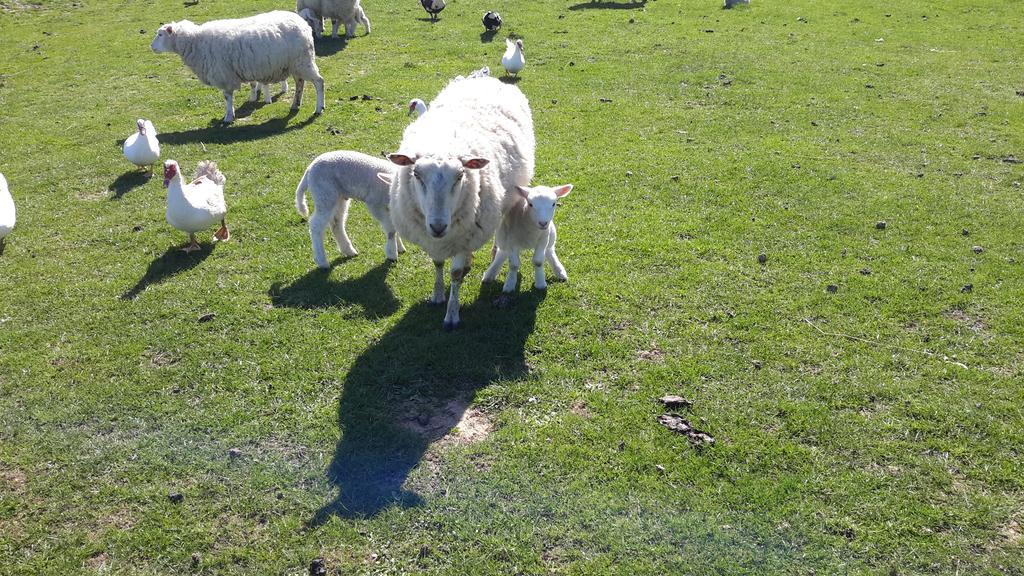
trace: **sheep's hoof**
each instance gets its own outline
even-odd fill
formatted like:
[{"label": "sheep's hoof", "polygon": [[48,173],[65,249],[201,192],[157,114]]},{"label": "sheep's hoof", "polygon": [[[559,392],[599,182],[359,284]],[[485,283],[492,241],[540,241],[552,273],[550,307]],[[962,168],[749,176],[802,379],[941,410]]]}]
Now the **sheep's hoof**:
[{"label": "sheep's hoof", "polygon": [[460,326],[460,322],[456,321],[451,321],[445,320],[442,327],[445,332],[450,332],[454,330]]}]

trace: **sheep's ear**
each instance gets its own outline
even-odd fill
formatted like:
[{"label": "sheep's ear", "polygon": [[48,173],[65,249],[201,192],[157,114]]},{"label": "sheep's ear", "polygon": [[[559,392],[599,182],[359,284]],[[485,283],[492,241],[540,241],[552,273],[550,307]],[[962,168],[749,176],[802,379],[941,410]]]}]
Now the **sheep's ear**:
[{"label": "sheep's ear", "polygon": [[173,34],[173,28],[171,25],[167,25],[165,29],[167,34]]},{"label": "sheep's ear", "polygon": [[413,159],[407,155],[398,153],[393,153],[387,155],[388,160],[395,164],[399,166],[409,166],[415,163],[414,159]]},{"label": "sheep's ear", "polygon": [[389,173],[382,172],[377,174],[377,178],[381,181],[386,184],[391,185],[393,180],[393,174]]},{"label": "sheep's ear", "polygon": [[529,189],[525,187],[516,185],[516,189],[519,195],[525,199],[529,200]]},{"label": "sheep's ear", "polygon": [[573,184],[568,184],[566,185],[562,185],[554,189],[555,196],[560,198],[565,196],[569,194],[573,188]]},{"label": "sheep's ear", "polygon": [[482,168],[489,164],[489,160],[482,158],[472,158],[468,159],[462,160],[462,163],[465,168],[474,170]]}]

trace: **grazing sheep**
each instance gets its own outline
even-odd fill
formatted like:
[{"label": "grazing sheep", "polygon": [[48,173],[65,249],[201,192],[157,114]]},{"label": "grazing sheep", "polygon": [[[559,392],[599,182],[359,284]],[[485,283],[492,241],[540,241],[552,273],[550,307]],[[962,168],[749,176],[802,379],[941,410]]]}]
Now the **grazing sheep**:
[{"label": "grazing sheep", "polygon": [[316,65],[312,34],[302,18],[293,12],[275,11],[241,19],[217,20],[198,25],[186,20],[162,25],[151,45],[154,53],[175,52],[204,84],[222,89],[226,102],[225,123],[234,122],[233,93],[244,83],[254,82],[267,83],[280,82],[291,76],[295,79],[296,87],[292,110],[297,110],[301,102],[304,85],[307,80],[313,82],[317,92],[316,114],[322,113],[324,106],[324,82]]},{"label": "grazing sheep", "polygon": [[545,289],[547,285],[544,272],[545,257],[551,265],[557,279],[561,281],[567,280],[567,274],[555,251],[557,235],[553,218],[558,199],[567,195],[573,188],[572,183],[552,188],[545,186],[529,187],[519,186],[515,188],[522,199],[504,216],[495,238],[496,254],[492,263],[483,275],[483,282],[494,281],[505,260],[509,260],[509,270],[502,292],[510,293],[515,291],[520,264],[520,252],[525,249],[533,249],[534,285],[536,289]]},{"label": "grazing sheep", "polygon": [[359,0],[297,0],[296,11],[304,19],[314,32],[314,38],[321,38],[324,29],[323,18],[332,18],[332,38],[337,38],[340,25],[344,22],[346,33],[346,38],[353,38],[358,24],[362,23],[366,28],[366,33],[371,34],[371,24],[362,7]]},{"label": "grazing sheep", "polygon": [[296,208],[301,216],[309,214],[304,191],[309,190],[314,202],[314,211],[309,223],[314,260],[321,269],[329,267],[323,243],[323,237],[327,224],[331,225],[339,250],[348,257],[358,254],[348,236],[345,228],[350,200],[354,198],[364,202],[372,215],[380,224],[386,235],[385,253],[388,260],[395,261],[405,248],[392,223],[389,206],[389,181],[378,177],[382,174],[391,175],[395,166],[382,159],[351,151],[336,151],[322,154],[313,160],[307,168],[296,190]]},{"label": "grazing sheep", "polygon": [[459,325],[459,289],[471,266],[472,253],[484,245],[497,231],[503,213],[510,209],[518,197],[512,190],[518,185],[528,185],[533,174],[535,146],[532,118],[528,101],[519,89],[487,76],[449,83],[431,104],[429,113],[420,117],[406,128],[398,151],[387,157],[400,168],[394,173],[391,191],[391,215],[399,234],[424,249],[435,263],[435,283],[430,303],[439,304],[445,301],[443,271],[444,261],[451,258],[451,290],[443,326],[447,331]]}]

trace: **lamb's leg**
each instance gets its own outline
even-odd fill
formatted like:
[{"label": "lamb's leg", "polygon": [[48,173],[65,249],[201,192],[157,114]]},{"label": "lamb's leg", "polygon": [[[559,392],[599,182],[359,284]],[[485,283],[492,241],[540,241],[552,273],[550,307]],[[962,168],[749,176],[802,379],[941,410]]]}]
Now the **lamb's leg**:
[{"label": "lamb's leg", "polygon": [[317,102],[314,114],[318,115],[323,113],[325,106],[324,81],[322,77],[318,75],[315,79],[312,80],[317,93]]},{"label": "lamb's leg", "polygon": [[295,111],[299,109],[301,103],[303,90],[305,84],[305,80],[299,77],[295,77],[295,94],[293,100],[291,110]]},{"label": "lamb's leg", "polygon": [[428,302],[431,305],[442,305],[445,301],[445,287],[443,275],[444,265],[444,261],[434,261],[435,271],[435,281],[432,295]]},{"label": "lamb's leg", "polygon": [[558,258],[555,250],[556,238],[556,232],[554,229],[554,224],[552,223],[552,230],[546,251],[546,256],[548,261],[551,265],[556,279],[560,281],[567,281],[568,279],[567,273],[564,267]]},{"label": "lamb's leg", "polygon": [[281,82],[281,93],[283,94],[287,92],[289,88],[287,79],[286,79]]},{"label": "lamb's leg", "polygon": [[309,221],[309,227],[312,243],[313,257],[316,264],[319,268],[325,269],[329,268],[329,265],[324,246],[324,234],[329,222],[333,217],[333,210],[327,209],[322,209],[321,205],[316,205]]},{"label": "lamb's leg", "polygon": [[509,269],[506,280],[503,286],[503,292],[507,293],[511,293],[515,292],[518,276],[520,269],[520,249],[513,249],[508,252]]},{"label": "lamb's leg", "polygon": [[400,236],[399,236],[396,231],[396,235],[398,254],[402,254],[406,252],[406,248]]},{"label": "lamb's leg", "polygon": [[459,298],[460,289],[463,281],[468,274],[471,268],[472,254],[458,254],[452,258],[450,275],[451,281],[451,286],[447,309],[443,325],[444,331],[450,331],[458,327],[460,323],[459,311],[460,307]]},{"label": "lamb's leg", "polygon": [[482,280],[484,282],[490,282],[495,281],[505,261],[508,257],[508,252],[504,250],[498,249],[490,265],[484,273]]},{"label": "lamb's leg", "polygon": [[357,21],[349,22],[345,23],[346,34],[346,38],[354,38],[356,30],[357,25]]},{"label": "lamb's leg", "polygon": [[258,97],[259,88],[260,84],[256,82],[250,82],[250,95],[248,101],[251,102],[255,102]]},{"label": "lamb's leg", "polygon": [[386,259],[393,262],[398,260],[397,232],[391,220],[389,211],[386,204],[369,204],[368,202],[367,207],[373,216],[381,226],[386,236],[385,249]]},{"label": "lamb's leg", "polygon": [[233,108],[233,91],[224,90],[223,92],[225,99],[226,104],[225,115],[223,121],[225,123],[232,123],[235,119]]},{"label": "lamb's leg", "polygon": [[331,37],[336,39],[338,36],[338,31],[341,23],[339,20],[332,18],[332,32]]},{"label": "lamb's leg", "polygon": [[371,32],[371,25],[370,21],[366,15],[364,10],[360,7],[359,14],[359,18],[366,27],[366,33],[368,36]]},{"label": "lamb's leg", "polygon": [[351,201],[349,198],[340,198],[336,208],[332,222],[333,231],[339,250],[346,256],[354,256],[358,254],[347,234],[346,227],[348,212]]},{"label": "lamb's leg", "polygon": [[261,84],[263,92],[264,100],[265,104],[272,104],[271,88],[270,84]]}]

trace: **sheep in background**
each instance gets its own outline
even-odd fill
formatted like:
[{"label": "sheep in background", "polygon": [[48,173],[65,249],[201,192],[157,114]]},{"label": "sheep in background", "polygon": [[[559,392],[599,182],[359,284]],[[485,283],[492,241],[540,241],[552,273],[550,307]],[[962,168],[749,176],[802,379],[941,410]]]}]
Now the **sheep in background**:
[{"label": "sheep in background", "polygon": [[332,38],[337,38],[340,25],[344,22],[346,33],[346,38],[354,38],[358,23],[362,23],[366,28],[366,34],[371,34],[371,24],[362,7],[359,0],[296,0],[296,10],[313,30],[315,39],[321,37],[324,29],[323,18],[330,18],[332,22]]},{"label": "sheep in background", "polygon": [[0,172],[0,254],[2,254],[5,246],[5,239],[14,228],[16,221],[16,208],[12,197],[9,191],[7,182],[3,174]]},{"label": "sheep in background", "polygon": [[400,235],[423,248],[435,263],[435,281],[430,303],[439,304],[445,302],[443,270],[445,260],[451,259],[451,290],[443,325],[446,331],[459,325],[459,289],[471,266],[472,253],[484,245],[495,233],[505,212],[513,206],[518,196],[513,190],[516,185],[529,185],[534,169],[535,140],[529,103],[520,90],[489,76],[449,83],[431,104],[429,113],[422,116],[406,128],[398,151],[387,157],[400,168],[393,175],[390,206],[393,221]]},{"label": "sheep in background", "polygon": [[298,110],[306,80],[313,82],[317,92],[316,114],[322,113],[324,106],[324,82],[316,65],[312,34],[304,20],[294,12],[274,11],[247,18],[210,21],[199,26],[187,20],[162,25],[151,45],[154,53],[175,52],[204,84],[222,89],[226,102],[225,123],[234,122],[233,94],[243,83],[254,82],[266,83],[281,82],[291,75],[295,80],[296,86],[292,110]]},{"label": "sheep in background", "polygon": [[399,253],[405,252],[405,247],[396,232],[390,216],[389,203],[389,181],[379,178],[381,174],[390,175],[394,170],[394,166],[385,160],[353,151],[336,151],[322,154],[313,160],[307,168],[296,190],[296,208],[300,215],[307,216],[308,212],[304,190],[309,190],[314,202],[314,211],[309,223],[314,260],[320,268],[329,268],[323,242],[325,229],[331,225],[339,249],[346,257],[358,254],[346,233],[346,221],[351,198],[355,198],[364,202],[372,215],[380,224],[386,235],[385,253],[388,260],[396,261]]},{"label": "sheep in background", "polygon": [[[250,93],[249,102],[256,102],[258,99],[259,92],[262,92],[264,96],[264,101],[267,105],[272,103],[271,89],[269,84],[257,82],[250,82],[251,93]],[[281,94],[287,93],[289,88],[287,80],[281,81]]]},{"label": "sheep in background", "polygon": [[531,187],[517,186],[516,191],[522,198],[504,217],[495,237],[496,254],[493,261],[482,277],[484,282],[494,281],[505,260],[509,260],[509,270],[502,292],[510,293],[515,291],[520,265],[520,252],[525,249],[533,249],[534,285],[536,289],[545,289],[547,285],[544,270],[545,258],[551,265],[557,280],[564,281],[568,278],[564,267],[559,260],[555,251],[557,235],[553,218],[558,199],[568,195],[573,188],[572,184],[553,187],[543,186]]}]

